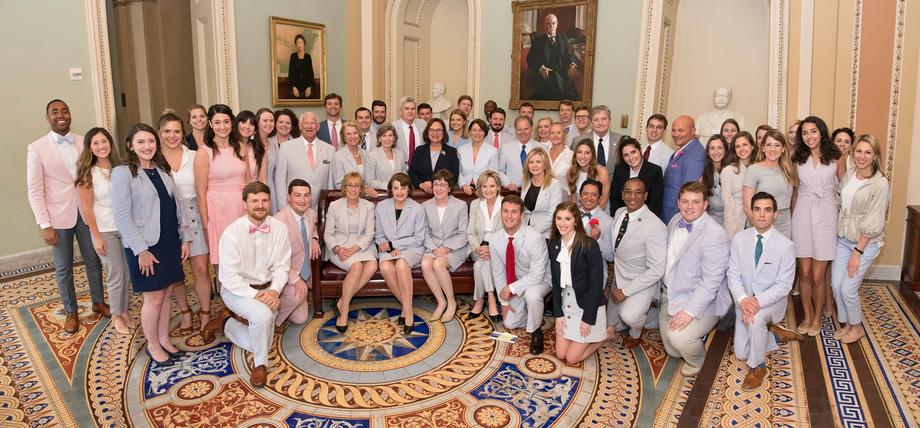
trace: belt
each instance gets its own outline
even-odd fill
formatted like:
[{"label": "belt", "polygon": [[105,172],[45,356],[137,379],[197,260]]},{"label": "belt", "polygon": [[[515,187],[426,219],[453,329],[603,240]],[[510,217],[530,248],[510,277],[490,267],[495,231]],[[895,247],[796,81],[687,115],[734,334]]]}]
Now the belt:
[{"label": "belt", "polygon": [[271,284],[271,282],[267,282],[263,284],[250,284],[250,287],[256,290],[264,290],[268,288]]}]

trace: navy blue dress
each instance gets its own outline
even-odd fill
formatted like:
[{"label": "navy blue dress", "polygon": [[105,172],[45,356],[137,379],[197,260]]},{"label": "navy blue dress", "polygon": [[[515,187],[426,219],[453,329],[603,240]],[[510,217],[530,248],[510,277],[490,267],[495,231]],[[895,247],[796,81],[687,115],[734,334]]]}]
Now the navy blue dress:
[{"label": "navy blue dress", "polygon": [[184,281],[184,273],[181,258],[181,248],[182,242],[178,230],[177,208],[173,196],[169,195],[165,185],[156,169],[142,169],[154,185],[159,197],[160,217],[160,236],[159,241],[148,249],[156,258],[160,262],[154,264],[154,274],[146,277],[140,272],[138,259],[129,248],[125,248],[125,252],[134,292],[146,292],[162,290],[175,283]]}]

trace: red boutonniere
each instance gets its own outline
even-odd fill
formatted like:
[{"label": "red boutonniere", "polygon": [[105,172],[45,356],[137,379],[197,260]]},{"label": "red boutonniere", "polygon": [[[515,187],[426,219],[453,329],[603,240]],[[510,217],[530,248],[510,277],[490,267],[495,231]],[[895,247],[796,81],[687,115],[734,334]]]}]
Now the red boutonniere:
[{"label": "red boutonniere", "polygon": [[591,218],[589,222],[589,226],[593,226],[592,227],[599,224],[599,220],[596,218]]}]

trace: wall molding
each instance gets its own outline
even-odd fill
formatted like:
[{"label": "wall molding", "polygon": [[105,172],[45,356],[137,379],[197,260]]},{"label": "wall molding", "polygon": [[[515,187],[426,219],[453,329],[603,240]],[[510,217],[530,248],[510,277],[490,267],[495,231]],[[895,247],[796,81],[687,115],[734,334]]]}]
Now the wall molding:
[{"label": "wall molding", "polygon": [[898,120],[903,61],[903,54],[905,27],[906,11],[906,0],[897,0],[897,9],[895,19],[895,34],[893,52],[892,77],[891,83],[888,120],[886,136],[887,140],[887,158],[885,166],[886,170],[886,175],[890,182],[893,175],[893,171],[895,159],[895,146],[897,135],[897,124]]},{"label": "wall molding", "polygon": [[848,128],[855,129],[857,109],[858,93],[859,72],[861,41],[862,7],[862,0],[855,0],[853,28],[853,44],[852,51],[853,55],[851,63],[851,74],[848,119]]},{"label": "wall molding", "polygon": [[649,89],[658,87],[657,83],[660,79],[658,72],[658,66],[660,54],[659,50],[662,24],[663,20],[663,0],[644,0],[643,3],[641,36],[636,85],[637,91],[636,101],[634,106],[633,137],[642,141],[645,119],[655,112],[655,91]]},{"label": "wall molding", "polygon": [[85,0],[86,15],[91,59],[90,64],[90,78],[92,82],[94,95],[93,100],[96,117],[99,125],[110,131],[115,131],[115,101],[109,41],[109,33],[105,0]]},{"label": "wall molding", "polygon": [[768,113],[768,123],[773,127],[785,129],[785,109],[787,97],[788,71],[788,54],[789,46],[787,26],[789,19],[789,3],[785,0],[770,0],[770,15],[771,19],[770,26],[770,77],[768,93],[769,100]]},{"label": "wall molding", "polygon": [[238,73],[236,53],[234,8],[234,0],[212,0],[215,30],[215,51],[219,68],[218,76],[219,94],[218,102],[230,106],[233,110],[238,111],[239,107]]}]

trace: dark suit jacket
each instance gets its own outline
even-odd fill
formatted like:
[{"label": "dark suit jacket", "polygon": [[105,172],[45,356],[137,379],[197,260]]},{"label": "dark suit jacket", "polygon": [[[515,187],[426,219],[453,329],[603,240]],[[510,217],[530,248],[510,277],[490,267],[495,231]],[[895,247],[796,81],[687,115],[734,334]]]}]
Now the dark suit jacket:
[{"label": "dark suit jacket", "polygon": [[[582,321],[593,326],[597,321],[597,311],[599,306],[606,303],[603,293],[604,281],[603,273],[606,269],[606,264],[603,259],[598,243],[593,238],[587,237],[587,245],[575,244],[571,257],[571,265],[572,284],[578,305],[583,311]],[[562,290],[560,286],[560,265],[557,258],[562,248],[560,237],[548,241],[548,252],[552,281],[553,316],[557,318],[563,316],[562,303]]]},{"label": "dark suit jacket", "polygon": [[455,182],[459,174],[459,159],[456,149],[446,144],[442,144],[442,148],[436,164],[432,169],[429,147],[426,143],[416,147],[413,157],[413,161],[409,168],[409,175],[414,187],[418,187],[423,182],[431,180],[434,171],[441,169],[447,169],[453,173]]},{"label": "dark suit jacket", "polygon": [[[637,177],[645,183],[647,193],[646,205],[656,216],[660,215],[662,204],[664,184],[662,172],[659,166],[648,161],[644,161]],[[615,166],[611,175],[610,192],[610,199],[609,204],[611,213],[616,213],[616,210],[625,206],[622,196],[622,192],[626,182],[629,178],[630,174],[630,167],[624,161]]]},{"label": "dark suit jacket", "polygon": [[[572,99],[581,99],[575,91],[568,76],[569,65],[573,63],[579,66],[579,61],[570,50],[566,36],[557,33],[555,46],[551,42],[549,36],[543,34],[535,39],[526,59],[528,66],[528,72],[531,76],[532,92],[530,99],[549,99],[553,100]],[[539,70],[542,65],[552,70],[548,79],[543,79],[539,74]]]},{"label": "dark suit jacket", "polygon": [[[323,119],[319,124],[317,134],[317,138],[332,145],[331,138],[330,134],[329,123],[327,119]],[[341,139],[340,135],[341,134],[337,135],[339,141],[339,145],[333,149],[337,150],[342,147],[343,147],[344,143]],[[336,131],[341,132],[340,126]],[[344,125],[345,120],[342,120],[342,124]]]}]

